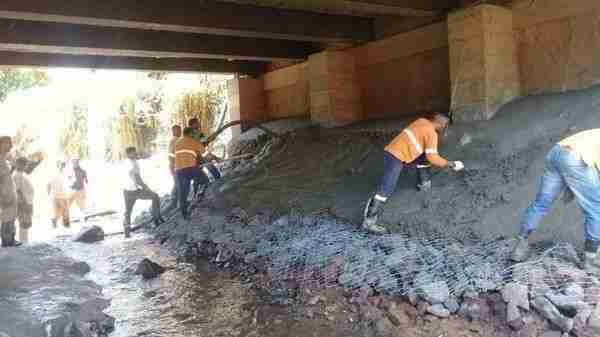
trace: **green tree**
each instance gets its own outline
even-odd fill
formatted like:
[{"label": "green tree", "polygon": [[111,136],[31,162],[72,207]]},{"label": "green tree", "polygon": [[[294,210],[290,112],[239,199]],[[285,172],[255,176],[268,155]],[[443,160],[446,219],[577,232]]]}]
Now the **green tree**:
[{"label": "green tree", "polygon": [[0,69],[0,102],[4,101],[10,93],[20,90],[24,90],[39,86],[47,85],[49,81],[46,73],[39,70],[32,70],[8,68],[9,69]]},{"label": "green tree", "polygon": [[65,127],[61,130],[60,139],[60,147],[66,157],[73,158],[88,158],[89,154],[88,129],[88,107],[84,104],[77,103],[72,106],[71,110],[67,115],[65,123]]},{"label": "green tree", "polygon": [[220,107],[225,103],[226,97],[225,84],[212,81],[208,75],[201,75],[199,82],[199,86],[197,90],[190,92],[183,93],[177,100],[174,114],[171,117],[171,123],[185,126],[190,118],[198,118],[201,122],[203,134],[209,134],[214,130],[220,114],[222,111]]}]

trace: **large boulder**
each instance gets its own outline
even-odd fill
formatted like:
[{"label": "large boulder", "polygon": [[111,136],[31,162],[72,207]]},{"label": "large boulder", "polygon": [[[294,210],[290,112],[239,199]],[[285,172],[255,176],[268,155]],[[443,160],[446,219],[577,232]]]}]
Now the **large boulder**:
[{"label": "large boulder", "polygon": [[92,226],[90,227],[86,227],[82,228],[80,232],[75,236],[74,241],[78,242],[87,243],[92,243],[104,240],[105,234],[102,228],[98,226]]},{"label": "large boulder", "polygon": [[139,263],[135,272],[136,275],[140,275],[146,280],[155,278],[165,272],[165,268],[154,262],[146,258]]}]

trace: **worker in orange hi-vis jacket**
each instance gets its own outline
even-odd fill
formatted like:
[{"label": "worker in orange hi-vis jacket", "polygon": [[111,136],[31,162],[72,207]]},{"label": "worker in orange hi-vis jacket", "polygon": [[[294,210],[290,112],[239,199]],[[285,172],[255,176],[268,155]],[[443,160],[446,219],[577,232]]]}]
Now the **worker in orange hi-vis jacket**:
[{"label": "worker in orange hi-vis jacket", "polygon": [[463,170],[464,164],[460,161],[449,161],[438,154],[438,132],[444,131],[450,122],[449,117],[443,114],[437,113],[431,119],[419,118],[408,126],[385,147],[384,156],[384,173],[379,187],[375,195],[368,200],[364,213],[363,228],[374,233],[382,233],[386,231],[384,227],[376,223],[383,207],[396,188],[399,176],[405,167],[416,167],[418,171],[419,182],[417,187],[421,190],[428,190],[431,186],[429,174],[429,164],[442,168],[450,168],[456,171]]}]

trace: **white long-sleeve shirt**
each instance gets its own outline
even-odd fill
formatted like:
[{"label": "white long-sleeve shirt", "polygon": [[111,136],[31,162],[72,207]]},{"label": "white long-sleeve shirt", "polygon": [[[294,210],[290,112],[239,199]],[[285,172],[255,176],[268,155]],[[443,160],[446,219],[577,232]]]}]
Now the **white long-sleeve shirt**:
[{"label": "white long-sleeve shirt", "polygon": [[13,174],[13,178],[18,195],[19,191],[23,196],[26,202],[31,205],[33,204],[34,194],[34,188],[31,182],[27,176],[22,172],[17,171]]}]

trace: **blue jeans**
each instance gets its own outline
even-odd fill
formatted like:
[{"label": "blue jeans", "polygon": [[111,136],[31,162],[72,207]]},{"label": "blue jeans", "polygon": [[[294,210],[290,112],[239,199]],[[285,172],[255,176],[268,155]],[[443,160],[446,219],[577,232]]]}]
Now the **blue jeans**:
[{"label": "blue jeans", "polygon": [[543,218],[550,210],[553,204],[567,187],[573,192],[579,206],[583,210],[585,221],[585,239],[592,241],[600,241],[600,182],[598,170],[585,164],[576,153],[556,144],[547,155],[545,163],[545,169],[535,201],[526,209],[521,225],[521,234],[526,235],[536,229]]},{"label": "blue jeans", "polygon": [[199,185],[208,183],[209,181],[205,174],[199,166],[195,166],[182,169],[176,170],[176,177],[178,186],[179,196],[180,209],[183,217],[186,218],[188,217],[188,199],[190,188],[190,184],[193,179],[194,183]]},{"label": "blue jeans", "polygon": [[404,167],[404,163],[388,152],[384,150],[384,171],[382,179],[376,195],[381,201],[385,201],[392,195],[396,188],[397,183],[400,175]]}]

